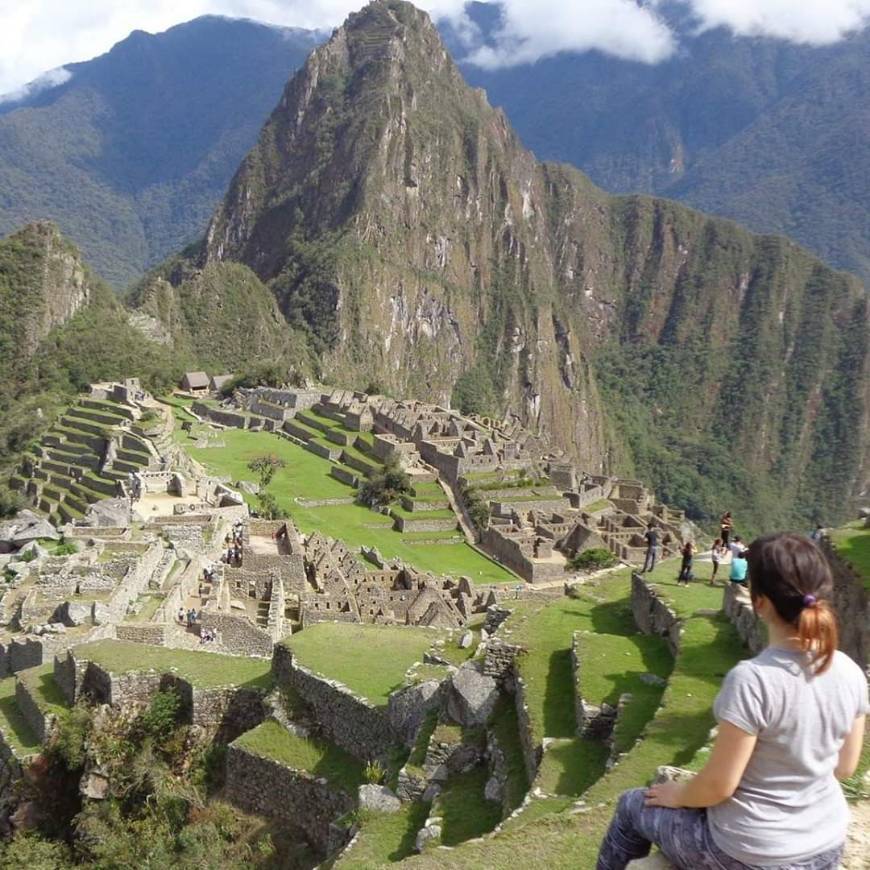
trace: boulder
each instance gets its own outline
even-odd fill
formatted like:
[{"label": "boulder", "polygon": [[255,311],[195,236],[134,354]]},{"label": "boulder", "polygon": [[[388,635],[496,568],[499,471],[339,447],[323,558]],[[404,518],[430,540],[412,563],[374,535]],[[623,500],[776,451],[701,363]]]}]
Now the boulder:
[{"label": "boulder", "polygon": [[44,518],[33,516],[33,519],[28,518],[27,522],[19,524],[12,537],[12,543],[19,548],[30,542],[34,542],[41,539],[52,540],[60,540],[60,535],[53,525]]},{"label": "boulder", "polygon": [[649,673],[645,673],[640,675],[639,679],[644,683],[652,686],[663,687],[667,685],[667,681],[663,678],[655,674]]},{"label": "boulder", "polygon": [[441,684],[435,680],[428,680],[398,690],[389,695],[387,714],[390,722],[396,732],[407,746],[412,746],[420,726],[429,711],[441,703]]},{"label": "boulder", "polygon": [[84,624],[90,620],[92,615],[92,605],[90,602],[86,603],[67,602],[63,616],[67,625],[72,626],[76,626]]},{"label": "boulder", "polygon": [[48,556],[48,551],[43,548],[36,540],[32,540],[19,550],[18,557],[27,556],[29,561],[30,561]]},{"label": "boulder", "polygon": [[486,800],[501,803],[504,795],[504,790],[502,782],[495,776],[491,776],[487,781],[485,785],[484,796]]},{"label": "boulder", "polygon": [[470,630],[466,630],[461,636],[459,640],[459,647],[463,649],[470,648],[473,642],[473,634]]},{"label": "boulder", "polygon": [[366,784],[359,787],[358,792],[358,801],[360,809],[384,813],[395,813],[401,809],[401,803],[398,797],[387,787],[374,784]]},{"label": "boulder", "polygon": [[95,800],[103,800],[108,796],[109,788],[109,779],[97,771],[92,771],[83,775],[80,784],[80,792],[83,797]]},{"label": "boulder", "polygon": [[667,782],[684,782],[693,778],[695,774],[693,772],[673,766],[664,765],[658,767],[654,778],[651,784],[659,784]]},{"label": "boulder", "polygon": [[[131,523],[131,513],[129,500],[122,498],[100,500],[89,507],[83,524],[94,527],[108,527],[125,528]],[[133,512],[132,521],[142,521],[141,516]]]},{"label": "boulder", "polygon": [[447,705],[447,710],[451,718],[460,725],[473,727],[485,724],[491,715],[498,697],[498,686],[494,678],[483,675],[478,662],[470,662],[465,664],[452,676]]},{"label": "boulder", "polygon": [[417,852],[422,852],[429,843],[440,841],[442,830],[440,824],[431,824],[425,826],[418,831],[415,842],[415,848]]},{"label": "boulder", "polygon": [[859,518],[864,519],[870,518],[870,507],[861,507],[858,512]]}]

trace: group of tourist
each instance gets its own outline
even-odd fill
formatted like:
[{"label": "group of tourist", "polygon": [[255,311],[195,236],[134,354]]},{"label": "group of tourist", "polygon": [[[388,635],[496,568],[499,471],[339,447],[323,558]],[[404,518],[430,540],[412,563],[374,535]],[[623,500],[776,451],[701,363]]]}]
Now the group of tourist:
[{"label": "group of tourist", "polygon": [[207,644],[212,642],[216,640],[216,632],[212,629],[203,629],[200,634],[200,644]]},{"label": "group of tourist", "polygon": [[224,539],[225,549],[222,559],[226,564],[238,567],[242,567],[243,553],[243,523],[240,521],[236,521],[231,532],[228,532]]},{"label": "group of tourist", "polygon": [[597,870],[624,870],[629,863],[648,854],[653,844],[678,870],[836,870],[843,854],[850,813],[839,782],[855,773],[862,750],[866,714],[870,711],[867,680],[859,665],[838,649],[838,627],[832,604],[833,576],[825,555],[806,535],[775,534],[755,540],[747,549],[733,532],[730,514],[723,517],[717,555],[732,554],[732,581],[747,585],[754,611],[767,627],[769,646],[752,659],[742,661],[727,674],[712,709],[718,724],[714,745],[702,770],[690,778],[624,792],[598,853]]},{"label": "group of tourist", "polygon": [[[732,541],[733,523],[732,512],[728,511],[720,518],[720,537],[714,541],[710,553],[712,571],[709,583],[715,586],[720,564],[730,555],[731,559],[729,581],[745,586],[748,567],[746,556],[747,550],[739,535],[735,535]],[[694,561],[697,550],[694,540],[686,539],[680,549],[681,563],[677,581],[678,585],[687,586],[694,578]],[[645,536],[647,546],[644,563],[641,573],[647,573],[654,570],[657,560],[659,541],[659,530],[655,522],[650,521]]]},{"label": "group of tourist", "polygon": [[199,619],[199,615],[194,607],[186,610],[184,607],[179,607],[177,615],[179,624],[184,625],[189,629],[193,628],[195,624]]}]

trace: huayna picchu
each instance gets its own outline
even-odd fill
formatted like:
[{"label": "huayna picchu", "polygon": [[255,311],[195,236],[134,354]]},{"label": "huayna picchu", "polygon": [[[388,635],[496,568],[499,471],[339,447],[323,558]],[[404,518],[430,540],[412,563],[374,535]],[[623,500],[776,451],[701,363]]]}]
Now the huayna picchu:
[{"label": "huayna picchu", "polygon": [[[712,702],[737,663],[782,639],[770,569],[748,539],[796,520],[813,533],[780,538],[823,578],[813,589],[789,588],[786,602],[820,622],[836,611],[842,658],[860,682],[870,660],[870,508],[864,507],[868,453],[868,302],[858,282],[823,265],[786,239],[760,236],[661,199],[607,196],[573,168],[537,162],[482,93],[466,86],[427,15],[401,0],[376,0],[348,19],[291,80],[200,242],[159,266],[121,303],[50,223],[37,223],[0,243],[0,572],[0,867],[367,868],[403,863],[422,868],[594,867],[613,812],[625,817],[627,789],[684,780],[722,752]],[[853,818],[842,867],[866,866],[870,754],[867,739],[837,766]]]}]

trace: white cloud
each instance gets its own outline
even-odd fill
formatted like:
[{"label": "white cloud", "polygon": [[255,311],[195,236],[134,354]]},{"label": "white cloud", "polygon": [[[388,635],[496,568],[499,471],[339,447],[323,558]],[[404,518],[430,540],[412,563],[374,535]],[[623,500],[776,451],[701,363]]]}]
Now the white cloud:
[{"label": "white cloud", "polygon": [[724,26],[741,36],[764,36],[817,45],[829,44],[838,40],[870,23],[870,0],[680,0],[692,9],[703,29]]},{"label": "white cloud", "polygon": [[673,36],[668,28],[656,15],[653,9],[640,5],[634,0],[586,0],[570,3],[563,0],[499,0],[502,19],[501,28],[495,36],[495,46],[484,46],[472,51],[468,60],[484,67],[508,66],[530,62],[565,51],[583,51],[595,48],[620,57],[648,62],[656,62],[668,56],[674,48]]},{"label": "white cloud", "polygon": [[35,95],[40,92],[63,84],[71,78],[71,73],[63,67],[59,67],[41,74],[33,80],[9,92],[0,94],[0,104],[22,100]]},{"label": "white cloud", "polygon": [[[322,29],[335,27],[352,11],[363,5],[364,0],[0,0],[0,94],[17,90],[46,71],[98,56],[135,29],[157,32],[205,13],[245,17],[273,24]],[[486,0],[501,7],[502,27],[494,47],[469,46],[474,61],[489,66],[529,62],[563,51],[580,51],[594,47],[617,56],[654,62],[668,55],[676,39],[656,13],[663,0]],[[870,20],[870,0],[677,0],[693,10],[702,29],[723,25],[742,35],[764,35],[812,43],[831,43]],[[437,16],[448,17],[469,37],[474,33],[463,13],[465,0],[419,0],[419,4]]]}]

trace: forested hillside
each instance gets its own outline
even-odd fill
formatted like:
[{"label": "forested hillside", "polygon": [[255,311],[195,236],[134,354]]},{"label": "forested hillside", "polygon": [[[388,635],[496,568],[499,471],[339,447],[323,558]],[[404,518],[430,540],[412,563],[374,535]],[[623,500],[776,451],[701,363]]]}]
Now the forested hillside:
[{"label": "forested hillside", "polygon": [[89,263],[119,290],[142,275],[145,270],[198,237],[238,163],[252,144],[288,76],[303,60],[316,39],[310,32],[269,27],[246,21],[204,17],[155,36],[138,31],[95,60],[68,66],[71,77],[65,84],[34,95],[23,104],[0,104],[0,234],[11,232],[32,220],[51,219],[80,247]]}]

